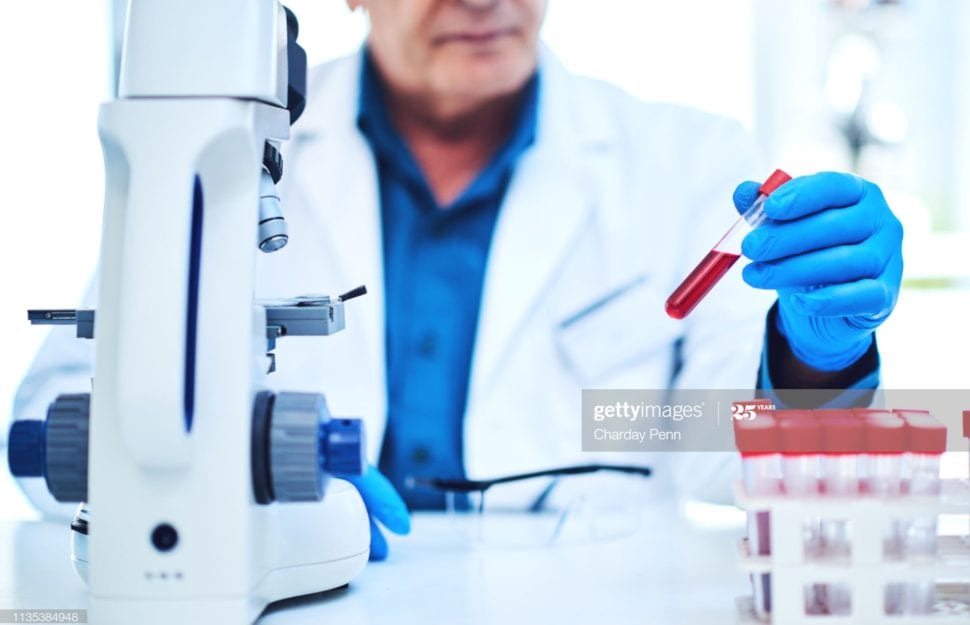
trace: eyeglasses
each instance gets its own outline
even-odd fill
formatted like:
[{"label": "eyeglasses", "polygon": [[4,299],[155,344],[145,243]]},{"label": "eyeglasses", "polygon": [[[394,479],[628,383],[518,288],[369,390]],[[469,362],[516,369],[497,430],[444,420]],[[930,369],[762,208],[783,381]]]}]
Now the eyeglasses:
[{"label": "eyeglasses", "polygon": [[410,478],[408,486],[416,489],[425,488],[444,492],[447,512],[459,534],[474,541],[489,545],[509,547],[536,547],[545,545],[613,539],[632,534],[639,527],[639,512],[646,500],[647,479],[653,471],[647,466],[589,464],[564,467],[481,480],[423,477]]}]

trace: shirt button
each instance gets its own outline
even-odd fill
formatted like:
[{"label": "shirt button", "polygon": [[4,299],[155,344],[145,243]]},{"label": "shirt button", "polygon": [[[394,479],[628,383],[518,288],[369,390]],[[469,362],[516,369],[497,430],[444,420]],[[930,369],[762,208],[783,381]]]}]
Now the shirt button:
[{"label": "shirt button", "polygon": [[424,464],[428,462],[431,458],[431,454],[427,447],[419,446],[413,450],[412,454],[412,458],[414,462],[420,464]]},{"label": "shirt button", "polygon": [[448,221],[444,219],[439,219],[431,224],[429,228],[429,234],[431,238],[436,239],[444,238],[449,235],[450,229]]},{"label": "shirt button", "polygon": [[427,358],[432,356],[435,354],[437,346],[437,340],[434,334],[428,333],[423,336],[418,343],[417,350],[420,355]]}]

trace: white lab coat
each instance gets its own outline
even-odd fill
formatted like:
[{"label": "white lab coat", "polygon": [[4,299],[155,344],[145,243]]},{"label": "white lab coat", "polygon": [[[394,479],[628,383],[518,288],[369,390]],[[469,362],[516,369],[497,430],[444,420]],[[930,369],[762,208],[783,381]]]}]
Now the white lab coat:
[{"label": "white lab coat", "polygon": [[[763,177],[769,172],[757,168],[755,146],[739,124],[674,105],[642,103],[614,87],[569,73],[547,52],[542,53],[537,142],[520,159],[499,214],[487,266],[464,425],[464,462],[469,477],[485,477],[591,460],[580,448],[580,400],[582,388],[750,388],[755,384],[770,294],[745,287],[735,268],[685,322],[664,315],[665,298],[736,217],[730,200],[739,181]],[[292,237],[285,250],[257,259],[257,297],[283,297],[309,293],[337,293],[365,283],[370,294],[347,303],[347,329],[333,337],[283,338],[277,348],[277,372],[269,376],[272,389],[325,392],[332,413],[365,419],[370,459],[378,458],[386,417],[382,248],[377,179],[373,155],[356,125],[361,56],[356,55],[315,68],[309,76],[308,106],[284,149],[284,176],[279,190]],[[88,389],[91,342],[74,339],[70,332],[55,331],[43,348],[21,388],[15,406],[15,418],[41,418],[48,402],[59,392]],[[715,464],[707,454],[697,464],[682,458],[638,458],[634,460],[680,469],[657,472],[655,483],[682,491],[707,482]],[[625,292],[599,306],[591,306],[619,289]],[[32,499],[42,501],[41,488],[29,487]],[[613,453],[605,460],[630,461]],[[411,314],[407,307],[389,314]]]}]

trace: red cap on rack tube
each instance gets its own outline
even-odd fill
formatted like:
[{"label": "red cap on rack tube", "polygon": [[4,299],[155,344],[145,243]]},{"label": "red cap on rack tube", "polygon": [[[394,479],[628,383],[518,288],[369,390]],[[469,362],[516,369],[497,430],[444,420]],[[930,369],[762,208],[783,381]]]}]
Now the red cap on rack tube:
[{"label": "red cap on rack tube", "polygon": [[895,415],[892,410],[884,409],[860,408],[856,408],[851,411],[856,416],[867,419],[872,418],[899,418],[898,415]]},{"label": "red cap on rack tube", "polygon": [[759,193],[768,196],[770,195],[781,186],[791,180],[793,178],[781,169],[776,169],[765,181],[759,188]]},{"label": "red cap on rack tube", "polygon": [[893,413],[905,419],[909,415],[929,416],[931,414],[929,410],[915,409],[893,409]]},{"label": "red cap on rack tube", "polygon": [[906,424],[907,450],[913,453],[922,454],[942,454],[946,448],[946,426],[928,413],[911,413],[904,417]]},{"label": "red cap on rack tube", "polygon": [[812,410],[802,409],[784,409],[782,410],[777,410],[775,414],[779,421],[786,420],[808,419],[811,420],[815,418]]},{"label": "red cap on rack tube", "polygon": [[778,429],[776,419],[767,415],[758,415],[753,419],[736,421],[734,430],[736,446],[742,457],[777,453],[779,449]]},{"label": "red cap on rack tube", "polygon": [[822,439],[823,449],[826,454],[856,454],[861,453],[865,450],[864,437],[864,424],[862,420],[851,415],[851,411],[841,411],[842,416],[832,416],[821,419]]},{"label": "red cap on rack tube", "polygon": [[970,410],[966,410],[962,412],[963,424],[963,434],[965,438],[970,438]]},{"label": "red cap on rack tube", "polygon": [[780,450],[783,455],[801,455],[822,453],[821,437],[821,426],[819,421],[813,418],[789,418],[779,421],[779,428]]},{"label": "red cap on rack tube", "polygon": [[903,419],[887,411],[886,414],[872,415],[864,421],[866,451],[871,454],[900,454],[906,451],[906,428]]},{"label": "red cap on rack tube", "polygon": [[816,419],[843,418],[854,418],[852,409],[816,409],[812,411],[813,415]]}]

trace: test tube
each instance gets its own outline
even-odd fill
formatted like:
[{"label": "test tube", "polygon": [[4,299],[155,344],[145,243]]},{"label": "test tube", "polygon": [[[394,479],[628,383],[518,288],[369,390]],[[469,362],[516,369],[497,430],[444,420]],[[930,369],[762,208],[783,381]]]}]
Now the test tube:
[{"label": "test tube", "polygon": [[856,415],[863,419],[865,431],[866,469],[865,491],[872,496],[881,497],[894,497],[901,495],[903,476],[903,455],[906,449],[905,442],[905,423],[902,418],[888,410],[854,410]]},{"label": "test tube", "polygon": [[[826,496],[857,496],[860,491],[861,462],[864,443],[864,429],[862,420],[846,410],[823,414],[820,419],[822,438],[823,455],[821,459],[822,487]],[[850,540],[847,520],[826,518],[822,521],[820,527],[823,554],[832,557],[846,557],[850,555]],[[824,584],[822,591],[825,613],[835,615],[848,615],[851,609],[851,590],[847,584]]]},{"label": "test tube", "polygon": [[908,492],[914,495],[939,495],[941,485],[940,472],[941,456],[946,447],[946,427],[930,414],[901,411],[899,415],[904,419],[906,426],[907,449],[910,453],[911,473]]},{"label": "test tube", "polygon": [[743,214],[674,291],[666,301],[665,310],[669,317],[676,319],[684,319],[689,314],[737,261],[741,253],[741,243],[744,237],[766,219],[763,207],[765,201],[776,189],[791,180],[791,176],[777,168],[759,188],[759,194],[750,208]]},{"label": "test tube", "polygon": [[825,494],[837,496],[851,496],[859,494],[862,469],[862,454],[864,446],[864,422],[849,411],[843,411],[837,416],[820,418],[823,450],[822,463],[822,484]]},{"label": "test tube", "polygon": [[[743,482],[746,493],[751,496],[771,496],[779,493],[778,433],[776,420],[770,415],[756,414],[754,419],[734,421],[736,445],[741,455]],[[770,555],[770,513],[766,511],[748,511],[747,516],[747,535],[752,555]],[[771,612],[770,574],[753,574],[751,580],[756,614],[761,618],[766,618]]]},{"label": "test tube", "polygon": [[[818,421],[810,416],[799,416],[785,415],[783,411],[779,411],[779,437],[781,456],[782,487],[786,495],[796,497],[807,497],[818,496],[819,454],[821,450],[821,434]],[[804,555],[806,559],[818,558],[821,554],[820,528],[819,519],[806,519],[802,528]],[[824,590],[820,584],[804,588],[805,613],[811,615],[825,614]]]},{"label": "test tube", "polygon": [[[907,493],[912,496],[938,496],[941,487],[940,472],[940,459],[946,447],[946,427],[929,414],[920,412],[898,411],[906,423],[907,448],[910,454],[911,472]],[[907,523],[903,547],[905,558],[930,558],[936,556],[937,538],[937,516],[916,517]],[[931,581],[906,584],[905,613],[922,615],[931,614],[935,600],[935,584]]]},{"label": "test tube", "polygon": [[[963,436],[969,440],[970,440],[970,410],[965,410],[962,412],[963,424]],[[970,449],[968,449],[968,477],[970,477]]]},{"label": "test tube", "polygon": [[[867,457],[867,465],[866,492],[871,496],[885,498],[899,497],[902,491],[902,460],[905,449],[905,421],[888,411],[866,410],[859,414],[865,421],[865,441]],[[891,518],[883,528],[883,556],[889,559],[899,559],[902,555],[902,547],[904,522],[897,518]],[[885,590],[884,599],[884,612],[889,615],[898,615],[904,612],[904,588],[899,584],[889,584]]]},{"label": "test tube", "polygon": [[[873,414],[865,417],[865,440],[867,459],[867,469],[866,490],[868,494],[877,497],[898,497],[902,491],[902,474],[903,454],[906,448],[905,423],[900,417],[887,412],[883,414]],[[887,555],[898,557],[901,553],[901,535],[897,533],[885,545]]]},{"label": "test tube", "polygon": [[813,418],[782,415],[779,424],[779,437],[781,452],[782,486],[787,495],[798,497],[818,495],[819,491],[819,455],[821,451],[821,431],[818,421]]}]

